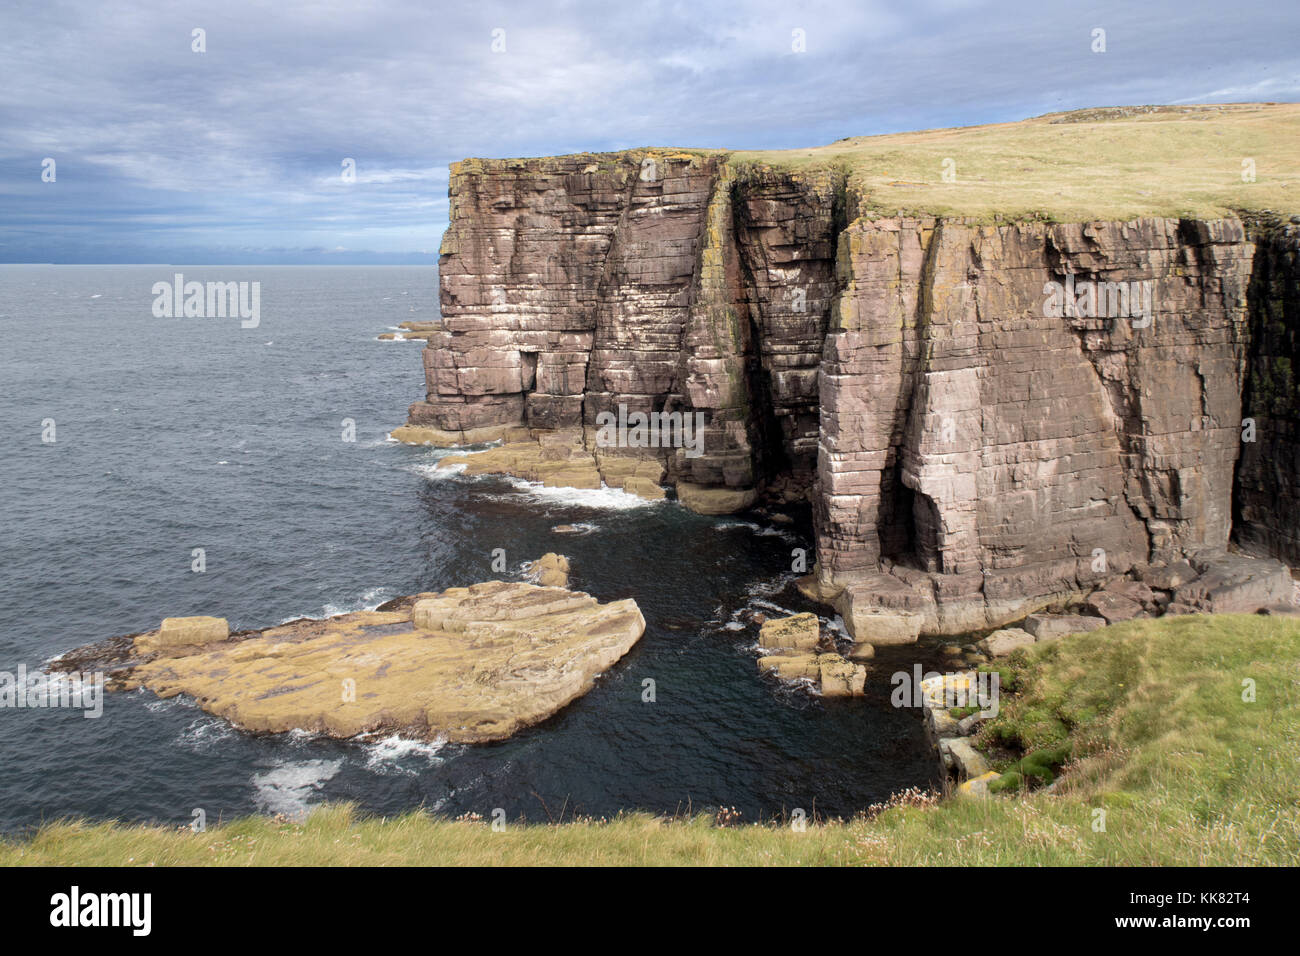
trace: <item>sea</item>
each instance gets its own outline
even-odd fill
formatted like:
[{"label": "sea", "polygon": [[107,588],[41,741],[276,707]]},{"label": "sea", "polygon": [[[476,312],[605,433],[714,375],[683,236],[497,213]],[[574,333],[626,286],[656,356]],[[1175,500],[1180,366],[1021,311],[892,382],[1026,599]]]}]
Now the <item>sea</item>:
[{"label": "sea", "polygon": [[[38,671],[63,652],[105,638],[154,628],[167,616],[218,615],[239,630],[375,607],[396,596],[504,577],[520,579],[524,562],[554,550],[571,558],[572,585],[604,601],[633,597],[648,622],[641,642],[563,711],[503,742],[472,746],[383,735],[342,741],[305,733],[251,734],[204,713],[186,696],[162,700],[146,690],[108,694],[96,719],[74,709],[0,707],[0,832],[15,833],[67,817],[186,825],[260,813],[301,816],[323,802],[351,802],[363,813],[392,815],[411,810],[545,822],[632,812],[737,814],[746,821],[851,815],[910,787],[937,786],[940,772],[916,711],[890,706],[887,666],[873,666],[866,698],[833,700],[758,672],[755,615],[813,610],[833,629],[842,626],[830,610],[807,603],[794,588],[793,551],[813,547],[806,519],[786,526],[752,516],[702,517],[670,501],[649,502],[612,490],[554,490],[502,477],[470,477],[434,470],[445,451],[401,445],[388,436],[424,392],[420,342],[378,340],[404,321],[438,318],[437,271],[426,267],[221,267],[4,265],[0,275],[0,672]],[[258,323],[234,317],[159,317],[154,288],[179,274],[187,281],[258,282]],[[494,550],[504,549],[508,571],[493,571]]]}]

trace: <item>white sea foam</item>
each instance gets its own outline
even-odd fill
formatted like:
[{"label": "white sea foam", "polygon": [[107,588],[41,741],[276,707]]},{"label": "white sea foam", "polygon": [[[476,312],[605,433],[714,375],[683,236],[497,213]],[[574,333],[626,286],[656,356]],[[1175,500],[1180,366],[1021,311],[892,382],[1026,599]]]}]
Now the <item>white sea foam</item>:
[{"label": "white sea foam", "polygon": [[[600,525],[589,522],[575,522],[568,526],[571,530],[557,533],[573,536],[579,536],[588,534],[599,529]],[[552,531],[556,530],[552,527]]]},{"label": "white sea foam", "polygon": [[252,782],[255,789],[254,799],[258,806],[267,811],[293,818],[305,817],[310,807],[311,800],[323,787],[324,783],[336,775],[343,764],[343,759],[331,760],[317,759],[282,763],[269,770],[253,775]]},{"label": "white sea foam", "polygon": [[[184,695],[180,695],[167,698],[156,697],[151,694],[152,699],[146,701],[144,705],[147,710],[155,713],[164,712],[179,708],[191,708],[195,706],[189,698]],[[149,693],[142,688],[140,690],[141,696]]]},{"label": "white sea foam", "polygon": [[800,536],[789,530],[778,527],[761,525],[755,522],[732,519],[728,519],[719,522],[714,526],[715,530],[720,531],[739,529],[746,529],[758,536],[765,537],[777,537],[795,544],[801,540]]},{"label": "white sea foam", "polygon": [[441,469],[435,464],[425,464],[412,466],[412,470],[431,481],[442,481],[454,478],[464,472],[467,466],[462,463],[456,463]]},{"label": "white sea foam", "polygon": [[837,642],[852,641],[852,637],[848,632],[845,624],[841,616],[837,614],[833,619],[820,618],[820,619],[828,630],[832,632],[834,638]]},{"label": "white sea foam", "polygon": [[391,587],[372,587],[362,593],[358,598],[338,604],[328,603],[324,606],[325,616],[333,616],[365,610],[373,610],[395,595]]},{"label": "white sea foam", "polygon": [[393,734],[383,738],[363,743],[367,769],[380,773],[414,774],[418,771],[408,764],[423,760],[423,766],[432,766],[442,763],[445,758],[440,754],[447,745],[444,739],[429,741],[406,738]]},{"label": "white sea foam", "polygon": [[198,753],[209,753],[238,734],[232,726],[223,720],[205,715],[190,723],[176,738],[176,743],[188,750]]},{"label": "white sea foam", "polygon": [[[579,489],[563,487],[548,487],[538,482],[532,482],[509,476],[502,476],[525,496],[543,503],[608,510],[630,510],[664,504],[664,499],[651,500],[603,485],[600,489]],[[492,496],[502,500],[506,496]]]}]

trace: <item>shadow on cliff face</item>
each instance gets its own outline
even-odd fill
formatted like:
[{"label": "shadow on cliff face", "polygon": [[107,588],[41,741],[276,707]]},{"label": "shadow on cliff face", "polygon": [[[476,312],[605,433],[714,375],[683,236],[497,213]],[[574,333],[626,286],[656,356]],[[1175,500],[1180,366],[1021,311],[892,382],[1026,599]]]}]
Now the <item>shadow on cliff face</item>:
[{"label": "shadow on cliff face", "polygon": [[1300,365],[1300,223],[1283,223],[1275,217],[1253,217],[1247,223],[1256,244],[1252,274],[1247,295],[1250,329],[1250,345],[1246,361],[1241,454],[1237,463],[1233,491],[1233,539],[1248,553],[1274,555],[1293,566],[1300,565],[1300,390],[1296,378]]}]

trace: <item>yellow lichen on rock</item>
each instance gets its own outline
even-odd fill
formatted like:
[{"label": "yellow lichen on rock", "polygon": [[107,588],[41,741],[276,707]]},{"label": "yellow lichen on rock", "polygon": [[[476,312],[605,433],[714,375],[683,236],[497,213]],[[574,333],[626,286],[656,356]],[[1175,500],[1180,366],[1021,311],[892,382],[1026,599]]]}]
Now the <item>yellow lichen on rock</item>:
[{"label": "yellow lichen on rock", "polygon": [[817,616],[810,613],[801,613],[786,618],[770,619],[763,623],[760,630],[759,643],[761,647],[777,649],[813,650],[817,647],[820,637],[820,628]]}]

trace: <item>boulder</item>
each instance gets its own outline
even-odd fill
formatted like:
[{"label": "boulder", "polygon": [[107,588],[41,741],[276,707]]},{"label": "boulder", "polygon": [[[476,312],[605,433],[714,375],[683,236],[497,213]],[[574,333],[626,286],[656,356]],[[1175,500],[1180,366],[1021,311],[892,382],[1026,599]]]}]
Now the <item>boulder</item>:
[{"label": "boulder", "polygon": [[978,776],[967,779],[958,785],[958,791],[963,794],[979,797],[990,797],[989,784],[1000,778],[1001,774],[992,769]]},{"label": "boulder", "polygon": [[957,706],[971,706],[977,703],[978,690],[976,673],[974,670],[933,676],[922,680],[919,688],[923,707],[935,710],[941,710]]},{"label": "boulder", "polygon": [[679,481],[676,485],[676,492],[679,503],[690,510],[703,515],[720,515],[741,512],[752,506],[757,499],[757,490],[753,488],[740,488],[710,487]]},{"label": "boulder", "polygon": [[208,616],[193,616],[191,617],[173,617],[164,619],[159,630],[148,635],[141,635],[145,639],[142,643],[158,648],[171,648],[181,646],[197,646],[226,640],[229,636],[228,619]]},{"label": "boulder", "polygon": [[931,733],[935,739],[941,739],[962,736],[959,727],[959,722],[951,714],[949,710],[941,708],[927,710],[926,717]]},{"label": "boulder", "polygon": [[816,615],[809,613],[801,613],[790,617],[766,620],[760,628],[759,643],[763,648],[794,650],[811,650],[817,648],[820,637],[820,624]]},{"label": "boulder", "polygon": [[914,644],[918,639],[925,618],[923,614],[909,609],[881,606],[878,591],[874,590],[871,584],[855,583],[844,588],[834,600],[834,607],[840,614],[850,635],[857,641],[868,642],[878,646]]},{"label": "boulder", "polygon": [[824,697],[863,696],[866,674],[865,666],[851,662],[837,654],[822,654],[817,657],[820,670],[821,692]]},{"label": "boulder", "polygon": [[622,485],[622,490],[646,499],[655,500],[666,498],[666,491],[657,483],[647,478],[632,475],[625,478]]},{"label": "boulder", "polygon": [[528,563],[525,567],[525,572],[529,579],[533,583],[548,587],[566,588],[569,582],[570,566],[568,557],[554,553],[546,553],[536,561]]},{"label": "boulder", "polygon": [[817,654],[809,654],[761,656],[758,661],[759,670],[763,673],[773,672],[780,678],[786,680],[806,679],[819,682],[822,676]]},{"label": "boulder", "polygon": [[1086,598],[1084,604],[1107,624],[1111,624],[1136,618],[1144,615],[1144,608],[1140,603],[1122,595],[1102,590],[1094,592]]},{"label": "boulder", "polygon": [[1121,596],[1142,606],[1144,610],[1150,611],[1156,608],[1155,594],[1149,586],[1139,581],[1121,578],[1106,583],[1101,590],[1104,594]]},{"label": "boulder", "polygon": [[977,643],[978,647],[991,657],[1004,657],[1023,647],[1028,647],[1035,643],[1035,637],[1026,631],[1014,628],[1008,628],[993,632]]},{"label": "boulder", "polygon": [[978,712],[968,715],[960,720],[957,725],[958,731],[960,736],[969,736],[974,735],[980,724],[986,719]]},{"label": "boulder", "polygon": [[991,769],[986,758],[975,749],[968,738],[960,737],[941,739],[940,746],[941,754],[951,759],[950,765],[956,772],[960,780],[978,778],[988,773]]},{"label": "boulder", "polygon": [[1294,585],[1288,568],[1279,561],[1220,552],[1195,554],[1191,563],[1200,573],[1196,579],[1178,587],[1173,596],[1174,603],[1213,613],[1254,613],[1262,607],[1292,603]]},{"label": "boulder", "polygon": [[1161,566],[1152,566],[1143,570],[1140,575],[1140,579],[1151,588],[1160,590],[1173,591],[1197,577],[1197,572],[1190,563],[1184,560],[1180,560]]},{"label": "boulder", "polygon": [[1099,617],[1071,614],[1044,614],[1030,614],[1023,623],[1023,629],[1034,636],[1039,641],[1051,640],[1070,634],[1086,632],[1106,626],[1106,621]]},{"label": "boulder", "polygon": [[875,658],[875,649],[872,644],[865,642],[854,642],[847,653],[848,659],[860,661],[869,660]]}]

